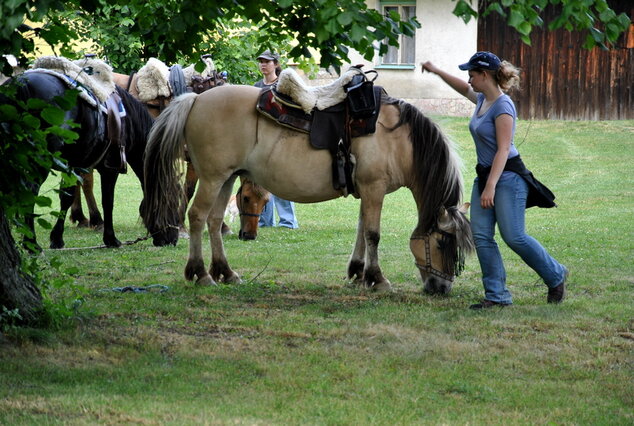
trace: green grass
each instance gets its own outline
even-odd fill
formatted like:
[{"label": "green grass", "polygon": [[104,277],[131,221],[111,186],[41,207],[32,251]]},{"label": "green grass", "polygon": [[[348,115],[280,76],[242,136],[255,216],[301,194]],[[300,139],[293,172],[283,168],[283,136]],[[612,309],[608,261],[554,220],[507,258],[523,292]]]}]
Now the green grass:
[{"label": "green grass", "polygon": [[[244,280],[243,285],[197,288],[182,277],[189,246],[182,239],[176,247],[154,248],[148,240],[118,249],[45,250],[42,262],[58,259],[71,275],[73,285],[48,290],[56,304],[82,295],[73,326],[43,331],[10,329],[0,345],[0,424],[605,424],[634,424],[634,285],[633,248],[634,178],[629,170],[634,162],[634,122],[519,122],[516,142],[528,167],[557,194],[558,209],[530,209],[527,213],[527,230],[571,270],[568,299],[560,306],[546,305],[546,289],[536,274],[502,243],[514,307],[474,313],[466,307],[483,296],[477,259],[471,258],[449,297],[425,296],[407,241],[416,221],[415,206],[407,189],[387,196],[382,217],[381,266],[396,292],[378,296],[348,285],[345,279],[346,263],[354,241],[359,201],[349,198],[311,205],[297,205],[300,230],[263,228],[255,242],[240,242],[235,235],[224,240],[229,261]],[[115,227],[121,241],[145,236],[137,212],[141,189],[132,175],[122,177],[116,193]],[[437,117],[437,121],[458,146],[465,163],[465,180],[470,190],[475,156],[465,119]],[[66,226],[66,247],[88,247],[101,245],[100,233]],[[112,287],[166,285],[170,291],[135,294],[111,291]],[[37,235],[44,246],[49,238],[41,228]]]}]

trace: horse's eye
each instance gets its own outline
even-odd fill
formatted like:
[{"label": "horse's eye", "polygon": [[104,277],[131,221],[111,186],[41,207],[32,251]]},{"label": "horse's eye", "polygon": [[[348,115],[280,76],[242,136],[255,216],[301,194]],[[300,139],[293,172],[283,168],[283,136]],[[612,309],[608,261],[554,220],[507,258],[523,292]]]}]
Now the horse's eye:
[{"label": "horse's eye", "polygon": [[248,196],[244,196],[243,198],[243,202],[245,203],[249,203],[250,200]]}]

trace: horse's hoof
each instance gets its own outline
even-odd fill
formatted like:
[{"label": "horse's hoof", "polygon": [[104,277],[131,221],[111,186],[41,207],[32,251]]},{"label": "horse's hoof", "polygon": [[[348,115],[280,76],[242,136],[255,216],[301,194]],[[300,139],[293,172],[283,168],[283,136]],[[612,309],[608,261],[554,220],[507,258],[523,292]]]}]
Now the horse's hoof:
[{"label": "horse's hoof", "polygon": [[379,294],[384,293],[389,293],[393,292],[393,289],[389,281],[385,281],[374,284],[371,288],[372,291]]},{"label": "horse's hoof", "polygon": [[237,274],[234,274],[233,276],[224,279],[224,283],[229,284],[233,284],[237,285],[242,284],[243,281],[242,280]]},{"label": "horse's hoof", "polygon": [[232,235],[233,233],[230,227],[223,222],[221,226],[221,235],[224,236],[228,235]]},{"label": "horse's hoof", "polygon": [[104,241],[104,244],[109,248],[119,248],[123,245],[122,244],[119,240],[115,238],[116,239],[112,240]]},{"label": "horse's hoof", "polygon": [[347,286],[351,288],[366,288],[366,284],[363,279],[358,277],[353,279],[350,276],[347,281]]},{"label": "horse's hoof", "polygon": [[196,283],[197,286],[205,287],[210,286],[217,286],[217,283],[212,279],[210,275],[205,275],[197,280]]},{"label": "horse's hoof", "polygon": [[179,238],[184,239],[189,239],[190,237],[189,233],[185,230],[181,229],[179,231]]}]

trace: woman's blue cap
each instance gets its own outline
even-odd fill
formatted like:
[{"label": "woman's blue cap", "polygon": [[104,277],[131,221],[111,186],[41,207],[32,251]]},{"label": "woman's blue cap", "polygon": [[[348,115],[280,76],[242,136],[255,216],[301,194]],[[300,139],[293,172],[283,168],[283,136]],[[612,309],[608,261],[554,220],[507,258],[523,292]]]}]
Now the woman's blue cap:
[{"label": "woman's blue cap", "polygon": [[499,69],[501,62],[499,58],[494,54],[490,52],[485,51],[481,51],[474,54],[467,63],[460,65],[459,64],[459,68],[464,71],[476,69],[494,70],[495,71]]}]

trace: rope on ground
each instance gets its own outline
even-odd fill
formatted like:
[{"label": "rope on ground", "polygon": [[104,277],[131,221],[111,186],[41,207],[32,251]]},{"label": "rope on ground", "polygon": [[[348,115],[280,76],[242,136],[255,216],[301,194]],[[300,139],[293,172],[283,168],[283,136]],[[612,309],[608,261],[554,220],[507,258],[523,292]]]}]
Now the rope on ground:
[{"label": "rope on ground", "polygon": [[[104,244],[103,245],[84,247],[66,247],[58,249],[55,249],[55,251],[62,251],[83,250],[98,249],[109,248],[113,248]],[[139,242],[144,241],[152,237],[152,235],[149,235],[145,237],[140,237],[134,240],[125,241],[121,243],[122,246],[129,245],[133,245]]]},{"label": "rope on ground", "polygon": [[[98,290],[100,292],[107,292],[111,291],[123,293],[140,293],[155,292],[162,293],[168,291],[169,287],[165,285],[155,284],[156,285],[151,285],[143,287],[138,287],[130,286],[120,287],[106,288]],[[152,290],[157,289],[156,292]]]},{"label": "rope on ground", "polygon": [[271,256],[266,264],[259,273],[256,274],[252,279],[247,282],[247,284],[251,284],[252,283],[265,271],[272,260],[272,256]]},{"label": "rope on ground", "polygon": [[[55,249],[53,250],[58,251],[67,250],[65,251],[76,250],[99,249],[106,248],[113,248],[104,244],[104,245],[85,247],[75,247]],[[156,234],[163,231],[164,229],[163,229],[152,234],[149,234],[144,237],[140,237],[134,240],[125,241],[121,243],[122,246],[127,245],[132,245],[142,241],[148,240],[148,239],[153,237]],[[178,229],[178,227],[173,226],[169,224],[168,228],[173,228]]]}]

